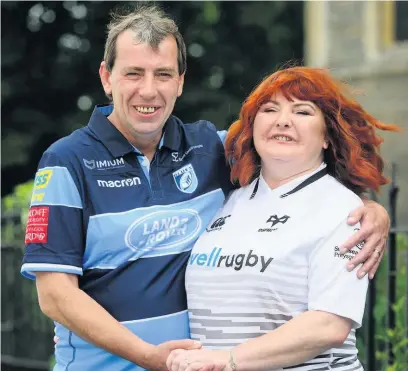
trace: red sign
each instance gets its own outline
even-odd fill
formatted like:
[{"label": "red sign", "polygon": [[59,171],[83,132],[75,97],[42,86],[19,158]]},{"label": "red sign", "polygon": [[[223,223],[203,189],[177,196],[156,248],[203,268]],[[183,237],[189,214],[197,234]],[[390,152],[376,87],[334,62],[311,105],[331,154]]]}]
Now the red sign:
[{"label": "red sign", "polygon": [[31,207],[28,214],[28,220],[26,229],[25,240],[25,244],[34,243],[47,243],[48,237],[49,206],[37,206],[35,207]]}]

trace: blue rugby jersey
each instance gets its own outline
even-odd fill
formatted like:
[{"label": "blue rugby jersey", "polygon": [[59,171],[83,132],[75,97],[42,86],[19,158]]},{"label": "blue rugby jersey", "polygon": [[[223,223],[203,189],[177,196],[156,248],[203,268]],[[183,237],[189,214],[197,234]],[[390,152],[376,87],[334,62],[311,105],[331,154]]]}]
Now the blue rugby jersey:
[{"label": "blue rugby jersey", "polygon": [[[225,132],[218,132],[208,120],[186,125],[173,115],[168,119],[160,145],[151,163],[127,141],[106,117],[112,110],[112,106],[97,106],[87,126],[56,142],[43,154],[36,175],[26,233],[26,250],[21,270],[24,276],[34,279],[36,271],[51,271],[78,274],[80,288],[99,303],[115,318],[145,341],[155,344],[174,339],[190,338],[184,281],[185,269],[192,246],[222,204],[231,187],[228,168],[224,156],[223,140]],[[136,366],[86,342],[56,322],[56,334],[60,339],[56,347],[56,370],[142,370]]]}]

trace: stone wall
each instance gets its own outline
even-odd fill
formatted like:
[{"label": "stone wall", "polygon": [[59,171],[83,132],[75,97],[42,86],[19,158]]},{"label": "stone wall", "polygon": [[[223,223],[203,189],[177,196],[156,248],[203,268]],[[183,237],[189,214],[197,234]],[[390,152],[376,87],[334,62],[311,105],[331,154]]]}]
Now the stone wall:
[{"label": "stone wall", "polygon": [[[385,139],[381,152],[387,164],[385,172],[389,177],[391,174],[390,163],[397,163],[397,184],[400,188],[397,212],[399,226],[408,226],[408,42],[385,42],[389,37],[385,17],[388,10],[382,2],[351,2],[343,1],[325,2],[318,2],[307,2],[305,12],[305,24],[306,40],[305,44],[306,64],[318,67],[327,67],[335,76],[348,83],[359,92],[358,99],[365,109],[379,119],[387,123],[395,123],[403,128],[403,133],[378,133]],[[379,195],[380,201],[388,207],[388,186],[384,186]]]}]

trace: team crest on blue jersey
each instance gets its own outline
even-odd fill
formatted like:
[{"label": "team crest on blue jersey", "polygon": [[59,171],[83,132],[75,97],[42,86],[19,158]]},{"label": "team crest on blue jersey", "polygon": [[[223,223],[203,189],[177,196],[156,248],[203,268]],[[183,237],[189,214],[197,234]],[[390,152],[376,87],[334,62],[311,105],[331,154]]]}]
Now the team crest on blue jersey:
[{"label": "team crest on blue jersey", "polygon": [[84,164],[87,168],[91,170],[95,168],[95,160],[89,160],[83,159]]},{"label": "team crest on blue jersey", "polygon": [[197,188],[198,184],[198,180],[193,167],[191,164],[189,164],[174,172],[173,173],[173,177],[177,187],[181,192],[188,193],[193,193]]}]

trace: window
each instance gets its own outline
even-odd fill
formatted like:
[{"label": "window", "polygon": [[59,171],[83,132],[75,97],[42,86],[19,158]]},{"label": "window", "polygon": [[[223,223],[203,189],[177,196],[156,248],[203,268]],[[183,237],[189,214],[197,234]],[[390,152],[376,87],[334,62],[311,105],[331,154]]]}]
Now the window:
[{"label": "window", "polygon": [[407,40],[408,42],[408,2],[406,1],[396,1],[395,4],[395,41],[403,41]]}]

